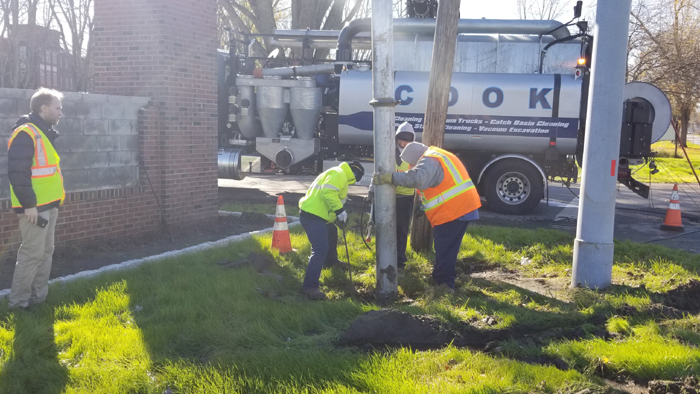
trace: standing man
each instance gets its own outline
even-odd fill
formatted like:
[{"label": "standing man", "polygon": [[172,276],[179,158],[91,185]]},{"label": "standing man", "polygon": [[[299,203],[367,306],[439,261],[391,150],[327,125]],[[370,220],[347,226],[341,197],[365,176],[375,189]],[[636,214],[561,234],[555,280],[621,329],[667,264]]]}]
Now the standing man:
[{"label": "standing man", "polygon": [[27,308],[32,305],[44,302],[48,292],[48,282],[51,269],[55,229],[58,213],[58,207],[63,204],[65,194],[59,165],[60,159],[53,145],[59,134],[52,127],[57,125],[62,114],[61,101],[63,96],[59,91],[41,88],[32,97],[30,103],[30,114],[20,118],[14,128],[8,143],[8,171],[12,206],[18,215],[21,238],[9,299],[9,308]]},{"label": "standing man", "polygon": [[[396,187],[396,219],[397,241],[397,266],[400,273],[404,271],[407,260],[406,253],[407,242],[413,210],[413,203],[414,189],[401,186]],[[406,146],[415,140],[415,133],[411,124],[405,121],[397,128],[395,136],[396,142],[396,172],[404,172],[409,170],[410,166],[407,162],[403,161],[400,156]]]},{"label": "standing man", "polygon": [[434,243],[436,259],[432,275],[438,286],[450,292],[454,292],[456,275],[455,266],[459,249],[469,221],[478,219],[478,208],[482,205],[474,184],[462,162],[454,154],[436,147],[428,147],[420,143],[412,142],[406,146],[401,154],[401,159],[410,164],[412,168],[406,172],[386,173],[376,173],[373,180],[377,184],[391,184],[419,189],[422,201],[422,208],[434,229]]},{"label": "standing man", "polygon": [[350,269],[349,262],[339,261],[337,253],[337,230],[335,222],[343,227],[347,221],[347,213],[344,209],[344,204],[347,198],[348,186],[360,180],[364,174],[364,169],[358,161],[350,163],[345,162],[336,167],[332,167],[318,176],[312,184],[305,195],[299,202],[301,224],[304,229],[311,244],[312,250],[302,288],[302,293],[309,298],[315,300],[322,300],[327,297],[319,288],[319,279],[323,267],[336,266],[345,269]]}]

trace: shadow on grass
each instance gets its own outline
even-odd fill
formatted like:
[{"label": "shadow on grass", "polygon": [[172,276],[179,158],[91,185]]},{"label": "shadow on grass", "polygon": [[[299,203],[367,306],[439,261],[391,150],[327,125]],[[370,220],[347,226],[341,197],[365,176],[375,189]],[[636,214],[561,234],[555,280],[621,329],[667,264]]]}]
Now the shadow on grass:
[{"label": "shadow on grass", "polygon": [[68,370],[58,361],[58,351],[54,341],[54,325],[53,309],[43,305],[31,311],[11,311],[6,313],[7,327],[14,330],[14,337],[11,342],[11,352],[0,373],[0,393],[5,394],[57,394],[63,392],[69,378]]}]

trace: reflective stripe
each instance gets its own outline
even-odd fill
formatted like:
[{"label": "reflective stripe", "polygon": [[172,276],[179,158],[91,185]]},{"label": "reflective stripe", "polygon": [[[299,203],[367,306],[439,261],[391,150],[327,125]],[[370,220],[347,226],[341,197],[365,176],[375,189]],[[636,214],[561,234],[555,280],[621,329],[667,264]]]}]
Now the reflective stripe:
[{"label": "reflective stripe", "polygon": [[34,140],[36,148],[36,158],[38,166],[42,167],[48,165],[48,159],[41,134],[33,125],[29,124],[25,124],[26,128],[32,131],[34,135]]},{"label": "reflective stripe", "polygon": [[465,182],[454,186],[443,193],[435,197],[429,201],[427,201],[423,197],[423,202],[424,210],[427,211],[435,208],[439,206],[453,198],[461,194],[474,187],[473,181],[469,180]]},{"label": "reflective stripe", "polygon": [[56,166],[47,166],[49,167],[38,168],[40,167],[33,168],[31,169],[32,173],[32,178],[49,176],[54,174],[58,171]]},{"label": "reflective stripe", "polygon": [[461,176],[459,172],[456,168],[454,164],[449,157],[439,152],[433,150],[429,150],[427,156],[435,156],[441,158],[445,164],[452,176],[452,177],[456,184],[460,184],[465,181]]},{"label": "reflective stripe", "polygon": [[680,204],[678,203],[670,203],[669,205],[669,209],[674,210],[680,210]]},{"label": "reflective stripe", "polygon": [[338,191],[340,191],[341,190],[337,187],[331,184],[325,184],[321,185],[315,184],[317,185],[312,185],[312,189],[320,190],[321,189],[330,189]]}]

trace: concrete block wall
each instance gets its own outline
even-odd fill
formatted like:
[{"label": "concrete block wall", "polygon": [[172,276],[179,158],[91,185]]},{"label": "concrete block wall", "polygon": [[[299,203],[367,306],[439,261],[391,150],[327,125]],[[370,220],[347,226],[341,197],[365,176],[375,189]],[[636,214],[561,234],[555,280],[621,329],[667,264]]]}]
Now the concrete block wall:
[{"label": "concrete block wall", "polygon": [[[148,112],[150,98],[73,93],[66,93],[62,103],[64,116],[56,128],[61,134],[55,146],[61,157],[61,165],[67,194],[64,206],[60,211],[56,235],[56,247],[155,231],[160,228],[161,219],[153,191],[147,187],[143,170],[139,165],[142,135],[139,131],[139,125]],[[13,126],[19,117],[29,112],[29,100],[34,90],[0,89],[0,223],[0,276],[12,276],[13,264],[20,241],[16,214],[11,208],[7,175],[7,142]]]},{"label": "concrete block wall", "polygon": [[[56,128],[61,136],[56,140],[55,147],[61,158],[61,167],[64,178],[65,187],[68,192],[122,188],[136,186],[139,181],[139,137],[137,125],[139,111],[150,102],[149,98],[76,93],[68,92],[62,102],[63,116]],[[19,117],[29,112],[29,100],[34,90],[0,89],[0,199],[9,198],[10,194],[7,173],[7,143],[13,126]]]}]

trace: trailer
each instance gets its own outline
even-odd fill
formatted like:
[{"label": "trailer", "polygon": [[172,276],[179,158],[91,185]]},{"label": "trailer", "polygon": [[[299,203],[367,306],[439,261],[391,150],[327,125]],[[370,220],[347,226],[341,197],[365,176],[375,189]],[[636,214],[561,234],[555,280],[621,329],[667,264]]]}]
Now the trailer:
[{"label": "trailer", "polygon": [[[577,23],[578,33],[572,35],[565,24],[554,21],[460,19],[445,131],[444,148],[454,152],[464,163],[477,184],[479,192],[494,211],[507,214],[529,213],[545,196],[549,182],[559,179],[566,184],[576,182],[582,158],[593,38],[588,33],[586,23]],[[219,178],[242,179],[250,173],[279,172],[294,173],[323,171],[323,161],[355,159],[372,161],[373,147],[372,76],[370,62],[352,58],[358,50],[369,50],[369,18],[352,21],[342,31],[280,31],[263,37],[288,55],[291,47],[302,54],[301,58],[279,60],[279,56],[268,58],[250,56],[251,35],[234,34],[228,54],[219,53]],[[394,36],[396,125],[406,121],[412,124],[421,141],[435,26],[434,19],[394,19]],[[630,166],[653,161],[652,144],[661,138],[670,124],[671,108],[668,99],[658,88],[646,83],[634,82],[625,85],[624,117],[621,121],[621,145],[617,179],[643,197],[648,197],[648,186],[631,178]],[[311,49],[327,49],[336,48],[336,60],[319,62],[305,56]]]}]

